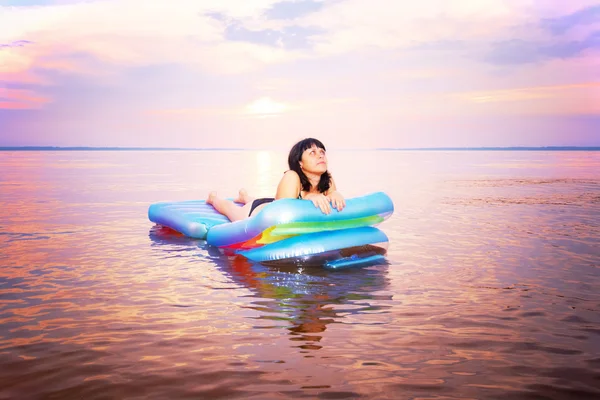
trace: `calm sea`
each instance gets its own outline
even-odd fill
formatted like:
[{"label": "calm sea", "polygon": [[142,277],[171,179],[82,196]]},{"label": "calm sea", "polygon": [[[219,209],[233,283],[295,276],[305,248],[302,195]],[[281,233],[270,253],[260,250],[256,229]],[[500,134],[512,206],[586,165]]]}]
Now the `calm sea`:
[{"label": "calm sea", "polygon": [[0,151],[0,399],[225,399],[242,398],[271,399],[305,398],[446,399],[600,399],[600,151],[330,151],[330,169],[346,198],[384,190],[394,199],[395,214],[379,226],[390,238],[387,264],[341,271],[262,266],[239,259],[227,259],[200,240],[192,240],[155,227],[146,216],[152,202],[203,199],[211,189],[232,197],[242,185],[254,196],[271,196],[286,167],[286,152],[269,151]]}]

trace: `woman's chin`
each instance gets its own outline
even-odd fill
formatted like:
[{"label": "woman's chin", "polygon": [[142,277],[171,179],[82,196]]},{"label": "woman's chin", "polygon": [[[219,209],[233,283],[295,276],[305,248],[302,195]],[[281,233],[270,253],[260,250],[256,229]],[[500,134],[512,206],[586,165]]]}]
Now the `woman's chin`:
[{"label": "woman's chin", "polygon": [[305,173],[318,174],[322,174],[326,172],[327,170],[327,165],[325,164],[318,164],[314,169],[310,170],[304,170]]}]

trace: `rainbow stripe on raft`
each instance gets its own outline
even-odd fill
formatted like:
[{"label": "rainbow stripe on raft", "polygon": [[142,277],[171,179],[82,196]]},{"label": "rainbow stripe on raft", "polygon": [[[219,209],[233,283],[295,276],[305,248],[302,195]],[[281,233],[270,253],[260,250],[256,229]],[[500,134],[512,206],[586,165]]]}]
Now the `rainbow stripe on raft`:
[{"label": "rainbow stripe on raft", "polygon": [[[374,215],[355,219],[320,222],[299,222],[285,223],[273,226],[266,229],[255,237],[243,242],[222,246],[222,248],[239,249],[248,249],[267,245],[278,242],[282,240],[297,236],[326,231],[332,231],[377,225],[386,219],[380,215]],[[209,244],[212,244],[209,239]]]}]

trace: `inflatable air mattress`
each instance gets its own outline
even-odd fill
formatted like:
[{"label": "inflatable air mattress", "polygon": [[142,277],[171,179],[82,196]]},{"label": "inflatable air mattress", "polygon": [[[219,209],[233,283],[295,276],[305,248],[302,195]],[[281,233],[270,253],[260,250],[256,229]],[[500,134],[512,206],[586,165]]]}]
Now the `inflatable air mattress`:
[{"label": "inflatable air mattress", "polygon": [[173,202],[162,202],[153,204],[149,207],[148,214],[150,221],[160,225],[168,227],[189,237],[199,239],[206,239],[208,230],[213,226],[230,222],[228,218],[216,211],[212,205],[206,204],[204,200],[189,200],[191,201]]},{"label": "inflatable air mattress", "polygon": [[364,196],[346,199],[346,206],[341,212],[333,208],[331,214],[324,214],[308,200],[292,199],[281,199],[268,204],[252,217],[239,221],[231,222],[203,201],[192,201],[173,203],[158,203],[150,206],[148,214],[151,221],[178,231],[188,236],[207,240],[208,244],[219,248],[225,255],[241,255],[255,262],[270,263],[318,264],[333,268],[340,268],[383,258],[387,248],[388,238],[383,232],[375,227],[393,214],[394,208],[391,200],[383,191]]}]

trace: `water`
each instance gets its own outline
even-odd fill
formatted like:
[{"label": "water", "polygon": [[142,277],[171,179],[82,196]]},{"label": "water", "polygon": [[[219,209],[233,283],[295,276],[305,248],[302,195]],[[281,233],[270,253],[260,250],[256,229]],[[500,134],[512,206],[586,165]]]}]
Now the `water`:
[{"label": "water", "polygon": [[210,189],[233,196],[241,185],[257,196],[271,196],[285,168],[286,152],[248,151],[29,151],[0,153],[0,399],[51,398],[70,399],[125,398],[129,399],[232,398],[284,399],[291,398],[443,398],[580,399],[600,397],[600,152],[522,151],[330,151],[330,166],[341,192],[349,198],[382,189],[392,197],[397,211],[380,226],[390,240],[386,264],[343,271],[327,271],[317,268],[267,267],[224,257],[201,241],[188,239],[156,227],[146,219],[148,206],[153,202],[204,198]]}]

